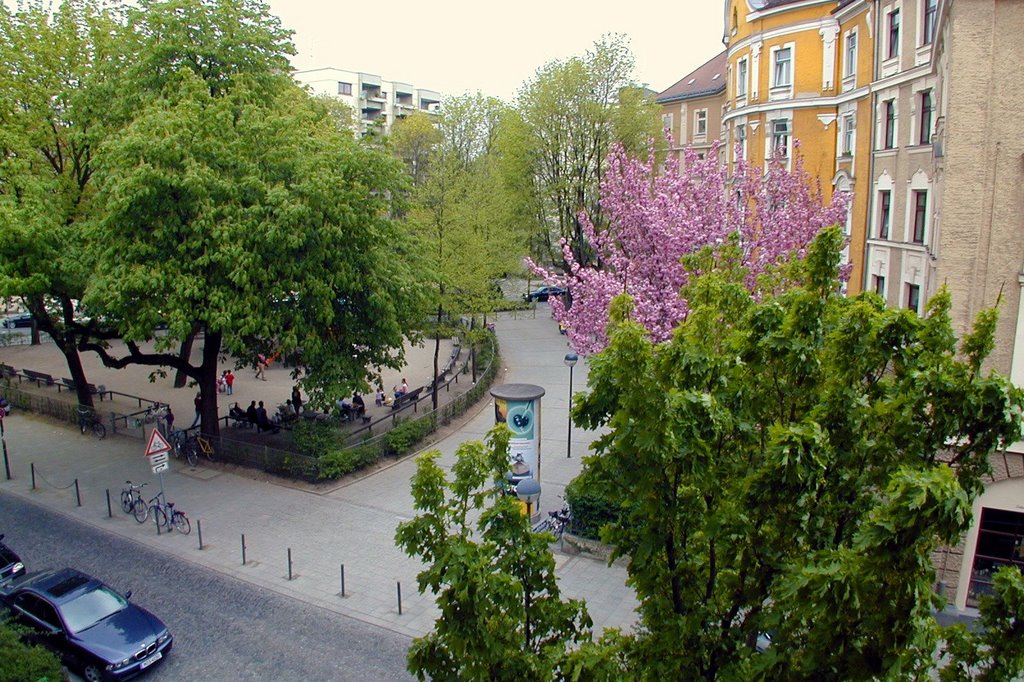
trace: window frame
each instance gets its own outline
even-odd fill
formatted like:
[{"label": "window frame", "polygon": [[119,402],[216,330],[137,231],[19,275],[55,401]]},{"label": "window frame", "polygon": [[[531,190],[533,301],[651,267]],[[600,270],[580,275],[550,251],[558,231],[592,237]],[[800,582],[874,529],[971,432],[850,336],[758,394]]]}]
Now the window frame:
[{"label": "window frame", "polygon": [[922,41],[921,46],[931,45],[934,41],[936,25],[938,0],[922,0]]},{"label": "window frame", "polygon": [[873,275],[873,288],[874,292],[880,296],[885,297],[885,285],[886,279],[884,275],[879,275],[875,274],[877,275]]},{"label": "window frame", "polygon": [[708,110],[704,108],[694,110],[694,137],[706,137],[708,128]]},{"label": "window frame", "polygon": [[737,60],[737,76],[736,81],[737,97],[745,99],[748,94],[749,64],[747,55]]},{"label": "window frame", "polygon": [[[794,59],[794,50],[792,44],[786,44],[772,49],[772,88],[793,88]],[[780,68],[783,63],[785,65],[784,74],[788,82],[783,83],[779,82]],[[779,56],[784,53],[788,56],[784,61],[780,61]]]},{"label": "window frame", "polygon": [[844,78],[856,78],[857,70],[858,33],[857,29],[853,29],[845,35],[844,58]]},{"label": "window frame", "polygon": [[879,203],[878,238],[888,240],[891,231],[892,211],[892,190],[886,189],[884,190],[878,190],[879,194]]},{"label": "window frame", "polygon": [[920,315],[921,310],[920,289],[920,285],[918,284],[908,282],[906,292],[907,292],[906,309],[913,310],[916,314]]},{"label": "window frame", "polygon": [[348,96],[352,96],[352,83],[337,81],[338,89],[338,95]]},{"label": "window frame", "polygon": [[932,143],[931,136],[932,121],[934,110],[934,105],[931,88],[919,92],[919,114],[918,118],[919,122],[918,141],[919,145],[928,145]]},{"label": "window frame", "polygon": [[840,153],[844,156],[852,156],[854,151],[855,139],[854,130],[855,132],[855,114],[851,112],[842,115],[842,129]]},{"label": "window frame", "polygon": [[924,245],[927,234],[928,190],[924,189],[912,189],[913,207],[913,215],[911,241],[913,244]]},{"label": "window frame", "polygon": [[[769,137],[770,141],[769,157],[774,158],[779,153],[780,147],[783,151],[781,155],[783,159],[789,160],[791,156],[790,146],[792,142],[792,121],[788,118],[778,118],[770,120],[771,128]],[[785,130],[782,134],[778,132],[777,127],[780,123],[785,125]],[[776,144],[777,139],[783,139],[785,144]]]},{"label": "window frame", "polygon": [[887,13],[887,38],[888,44],[887,59],[894,59],[899,57],[900,51],[901,9],[898,7]]},{"label": "window frame", "polygon": [[882,135],[883,149],[896,149],[896,99],[883,100],[883,118],[882,122],[883,126]]},{"label": "window frame", "polygon": [[743,158],[747,158],[747,123],[737,123],[735,127],[736,133],[736,141],[740,147],[740,152]]}]

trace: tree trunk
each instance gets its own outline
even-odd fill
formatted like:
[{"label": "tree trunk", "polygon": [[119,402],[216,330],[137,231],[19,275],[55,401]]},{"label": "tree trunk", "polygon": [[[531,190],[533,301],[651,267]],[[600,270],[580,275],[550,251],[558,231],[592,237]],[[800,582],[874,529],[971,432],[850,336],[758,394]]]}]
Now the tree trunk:
[{"label": "tree trunk", "polygon": [[[206,437],[215,438],[219,433],[218,408],[218,396],[216,384],[222,337],[221,332],[210,332],[208,329],[204,336],[202,355],[202,363],[199,368],[199,387],[202,400],[201,411],[201,431]],[[191,338],[195,337],[194,333]]]},{"label": "tree trunk", "polygon": [[[191,364],[190,360],[193,346],[195,339],[198,335],[199,329],[197,325],[185,340],[181,344],[179,352],[179,356],[185,364]],[[187,383],[189,376],[179,369],[175,374],[174,385],[175,388],[183,388]]]},{"label": "tree trunk", "polygon": [[435,345],[433,361],[433,378],[431,396],[432,394],[432,408],[437,411],[439,401],[438,396],[439,351],[440,345],[440,329],[442,320],[443,310],[439,303],[437,313],[437,318],[438,326],[437,333],[435,337]]}]

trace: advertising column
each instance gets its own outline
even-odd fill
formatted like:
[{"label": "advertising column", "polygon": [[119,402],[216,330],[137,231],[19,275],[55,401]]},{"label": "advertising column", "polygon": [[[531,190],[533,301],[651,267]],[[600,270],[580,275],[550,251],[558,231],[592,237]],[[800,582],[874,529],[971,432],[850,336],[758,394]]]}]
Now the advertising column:
[{"label": "advertising column", "polygon": [[530,384],[502,384],[491,389],[491,394],[495,400],[495,421],[507,424],[512,433],[509,447],[511,483],[515,484],[526,478],[533,478],[539,482],[541,462],[540,450],[541,442],[541,400],[546,390],[539,386]]}]

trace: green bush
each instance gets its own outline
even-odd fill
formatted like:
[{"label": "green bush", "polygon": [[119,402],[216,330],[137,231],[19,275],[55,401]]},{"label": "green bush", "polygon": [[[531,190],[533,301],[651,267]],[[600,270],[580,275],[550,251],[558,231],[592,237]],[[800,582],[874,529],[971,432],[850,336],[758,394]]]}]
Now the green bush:
[{"label": "green bush", "polygon": [[598,495],[595,491],[594,486],[589,484],[589,469],[585,469],[566,486],[565,497],[571,507],[573,516],[572,533],[578,536],[594,540],[600,540],[600,531],[603,526],[618,522],[621,513],[616,504]]},{"label": "green bush", "polygon": [[412,420],[403,420],[393,427],[384,437],[386,453],[390,456],[400,456],[407,453],[418,443],[436,429],[436,421],[434,416]]},{"label": "green bush", "polygon": [[56,656],[44,648],[24,643],[19,635],[24,629],[8,621],[0,621],[0,673],[0,682],[55,682],[66,679],[60,662]]},{"label": "green bush", "polygon": [[318,475],[321,480],[330,480],[337,479],[376,463],[379,459],[379,451],[375,447],[367,445],[344,449],[330,451],[320,458]]},{"label": "green bush", "polygon": [[301,453],[316,457],[319,457],[337,447],[339,435],[337,426],[330,422],[313,421],[302,419],[294,425],[292,432],[293,441]]}]

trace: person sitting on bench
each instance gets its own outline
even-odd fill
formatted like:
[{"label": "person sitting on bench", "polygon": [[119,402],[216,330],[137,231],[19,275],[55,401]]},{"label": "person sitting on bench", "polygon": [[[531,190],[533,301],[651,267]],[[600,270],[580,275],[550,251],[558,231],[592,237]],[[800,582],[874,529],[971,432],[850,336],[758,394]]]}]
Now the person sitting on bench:
[{"label": "person sitting on bench", "polygon": [[248,425],[249,419],[245,411],[241,409],[236,401],[229,409],[229,417],[234,420],[236,425]]},{"label": "person sitting on bench", "polygon": [[356,416],[360,418],[364,418],[366,413],[366,408],[364,400],[358,393],[354,393],[352,400],[352,408],[354,411]]}]

